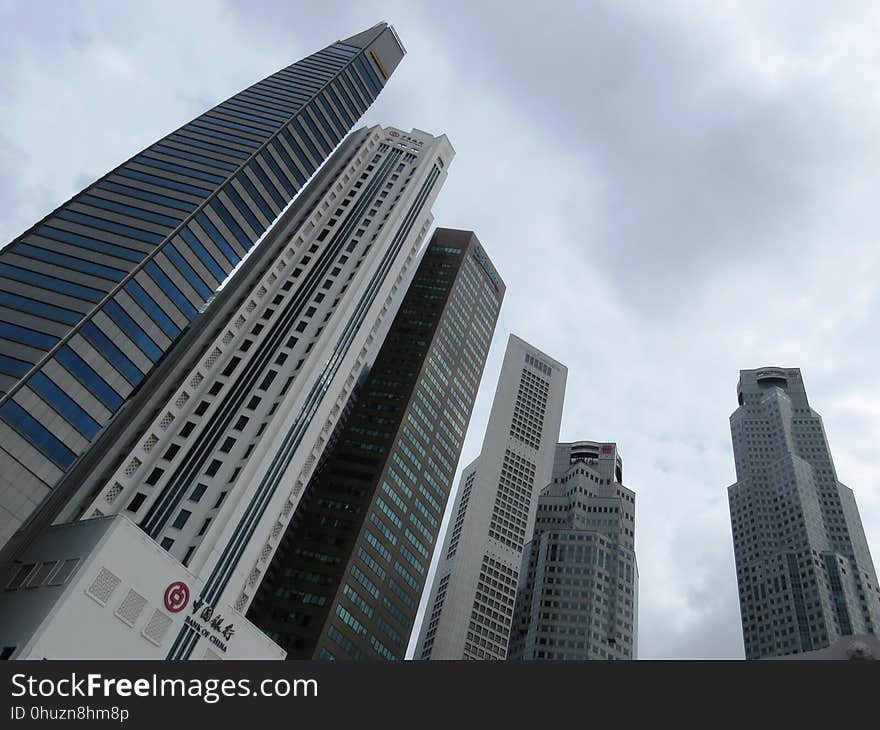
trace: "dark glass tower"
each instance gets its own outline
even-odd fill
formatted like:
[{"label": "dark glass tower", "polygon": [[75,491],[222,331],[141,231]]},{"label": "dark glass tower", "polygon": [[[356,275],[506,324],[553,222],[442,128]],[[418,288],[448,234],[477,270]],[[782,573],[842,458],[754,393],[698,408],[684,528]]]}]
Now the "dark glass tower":
[{"label": "dark glass tower", "polygon": [[384,23],[324,49],[272,75],[218,105],[119,166],[47,216],[0,252],[0,547],[53,489],[211,300],[218,288],[378,95],[405,52],[392,28]]},{"label": "dark glass tower", "polygon": [[309,485],[260,586],[248,616],[295,659],[402,659],[405,653],[505,289],[473,233],[439,228],[434,234],[373,365],[357,390],[349,412],[334,434],[334,443]]}]

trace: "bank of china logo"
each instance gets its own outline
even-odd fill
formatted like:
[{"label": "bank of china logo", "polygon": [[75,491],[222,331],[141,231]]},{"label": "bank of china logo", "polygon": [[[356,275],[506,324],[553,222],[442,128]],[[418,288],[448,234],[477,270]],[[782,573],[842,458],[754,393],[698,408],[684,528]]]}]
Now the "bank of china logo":
[{"label": "bank of china logo", "polygon": [[164,604],[167,610],[172,613],[176,613],[181,611],[187,606],[190,596],[190,592],[188,586],[182,581],[177,581],[168,585],[164,594]]},{"label": "bank of china logo", "polygon": [[394,130],[391,130],[387,133],[392,137],[399,137],[400,135],[400,133]]}]

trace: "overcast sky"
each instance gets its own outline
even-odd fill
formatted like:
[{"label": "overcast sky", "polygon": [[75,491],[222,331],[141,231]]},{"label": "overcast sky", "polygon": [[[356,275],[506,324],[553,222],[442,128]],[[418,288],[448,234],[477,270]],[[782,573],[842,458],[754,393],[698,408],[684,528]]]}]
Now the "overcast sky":
[{"label": "overcast sky", "polygon": [[246,0],[241,2],[29,2],[0,0],[0,241],[7,241],[109,169],[238,90],[332,42],[384,20],[393,23],[409,53],[363,121],[447,134],[458,153],[434,210],[437,225],[475,230],[506,282],[507,294],[460,464],[478,454],[508,333],[513,332],[569,366],[561,440],[617,441],[624,463],[624,483],[637,493],[636,542],[640,574],[639,649],[641,658],[741,658],[743,654],[726,489],[735,479],[728,420],[735,406],[738,370],[769,365],[801,368],[812,406],[823,416],[839,478],[854,490],[874,557],[880,556],[880,340],[878,215],[880,188],[880,6],[873,3],[775,2],[452,2]]}]

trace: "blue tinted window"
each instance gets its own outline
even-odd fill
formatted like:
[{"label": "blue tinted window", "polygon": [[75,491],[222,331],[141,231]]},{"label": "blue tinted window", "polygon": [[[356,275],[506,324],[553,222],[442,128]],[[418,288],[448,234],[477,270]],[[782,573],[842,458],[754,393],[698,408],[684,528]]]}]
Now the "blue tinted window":
[{"label": "blue tinted window", "polygon": [[29,441],[39,450],[56,464],[65,469],[71,465],[76,458],[76,454],[68,448],[19,405],[15,402],[10,400],[0,408],[0,416],[14,429]]},{"label": "blue tinted window", "polygon": [[63,210],[57,214],[59,217],[99,229],[121,234],[132,238],[150,243],[159,243],[165,238],[161,235],[144,231],[124,225],[104,220],[96,217],[92,215],[88,215],[68,210]]},{"label": "blue tinted window", "polygon": [[240,195],[234,186],[228,185],[225,189],[226,193],[230,198],[256,234],[261,234],[264,229],[262,225]]},{"label": "blue tinted window", "polygon": [[313,104],[312,112],[318,119],[318,125],[316,125],[312,115],[306,112],[302,115],[315,137],[321,144],[321,148],[325,150],[328,155],[333,148],[334,140],[334,135],[323,116]]},{"label": "blue tinted window", "polygon": [[346,123],[344,127],[352,126],[356,121],[351,112],[350,105],[344,104],[338,92],[334,86],[329,86],[328,90],[333,102],[338,110],[344,117]]},{"label": "blue tinted window", "polygon": [[257,88],[264,89],[268,92],[288,97],[302,104],[309,100],[310,95],[299,91],[294,91],[292,88],[277,84],[272,81],[265,81],[256,85]]},{"label": "blue tinted window", "polygon": [[219,184],[223,182],[225,178],[221,176],[211,174],[189,168],[182,165],[173,164],[152,158],[145,155],[140,155],[132,161],[142,164],[170,171],[182,175]]},{"label": "blue tinted window", "polygon": [[183,228],[180,233],[192,251],[196,254],[199,259],[212,273],[218,282],[224,281],[226,277],[226,273],[198,239],[194,233],[188,228]]},{"label": "blue tinted window", "polygon": [[37,235],[47,238],[73,244],[91,250],[111,255],[134,262],[140,262],[147,254],[143,252],[90,238],[71,232],[46,226],[41,226],[35,230]]},{"label": "blue tinted window", "polygon": [[51,349],[59,340],[60,338],[33,330],[29,328],[16,325],[0,321],[0,337],[13,341],[47,350]]},{"label": "blue tinted window", "polygon": [[257,93],[252,90],[245,91],[247,92],[242,92],[239,96],[262,101],[267,102],[294,112],[298,110],[301,105],[275,97]]},{"label": "blue tinted window", "polygon": [[166,196],[136,188],[130,187],[107,181],[102,181],[98,187],[125,195],[156,203],[164,206],[171,207],[188,212],[194,210],[197,204]]},{"label": "blue tinted window", "polygon": [[209,204],[221,218],[226,226],[232,231],[243,248],[247,251],[250,247],[252,242],[235,219],[218,198],[214,197]]},{"label": "blue tinted window", "polygon": [[221,113],[232,117],[239,118],[275,128],[285,119],[277,119],[273,116],[266,115],[260,116],[250,113],[238,110],[233,103],[227,102],[221,107],[216,109],[217,113]]},{"label": "blue tinted window", "polygon": [[316,165],[305,152],[289,130],[285,127],[282,131],[282,135],[284,139],[288,144],[299,162],[306,171],[309,176],[316,170]]},{"label": "blue tinted window", "polygon": [[275,139],[269,145],[284,161],[289,170],[301,187],[305,185],[306,181],[306,177],[302,173],[299,168],[294,162],[279,139]]},{"label": "blue tinted window", "polygon": [[183,130],[170,136],[169,140],[192,147],[213,151],[227,156],[239,159],[246,159],[250,153],[229,146],[225,146],[218,143],[211,143],[195,137],[193,130]]},{"label": "blue tinted window", "polygon": [[81,331],[86,340],[112,364],[115,369],[121,373],[130,384],[137,385],[144,378],[144,374],[98,327],[91,322],[86,322]]},{"label": "blue tinted window", "polygon": [[100,429],[100,425],[65,392],[53,381],[41,372],[37,372],[28,380],[28,385],[37,393],[58,413],[88,439],[93,438]]},{"label": "blue tinted window", "polygon": [[197,314],[197,310],[194,306],[161,268],[154,261],[150,261],[146,264],[145,269],[150,277],[154,280],[159,287],[188,319],[192,319]]},{"label": "blue tinted window", "polygon": [[361,55],[355,58],[355,63],[373,92],[373,97],[378,96],[382,88],[377,76],[370,65]]},{"label": "blue tinted window", "polygon": [[368,103],[373,100],[374,96],[369,91],[360,77],[351,67],[345,71],[346,75],[354,79],[354,83],[361,92]]},{"label": "blue tinted window", "polygon": [[322,161],[323,157],[318,151],[313,142],[303,127],[301,122],[298,118],[293,120],[292,125],[313,156],[314,160],[319,163]]},{"label": "blue tinted window", "polygon": [[0,275],[16,280],[75,297],[87,301],[98,302],[105,296],[105,292],[83,286],[14,266],[0,263]]},{"label": "blue tinted window", "polygon": [[114,299],[105,304],[103,311],[144,353],[150,359],[154,362],[158,361],[163,355],[163,351],[154,341]]},{"label": "blue tinted window", "polygon": [[29,363],[7,356],[0,354],[0,373],[16,377],[20,377],[24,375],[30,370],[31,366]]},{"label": "blue tinted window", "polygon": [[[288,116],[283,110],[270,108],[270,107],[255,103],[254,101],[242,99],[237,97],[226,102],[227,105],[236,109],[247,109],[252,112],[261,114],[263,119],[267,119],[277,126],[280,122],[285,122]],[[258,120],[261,117],[253,117]]]},{"label": "blue tinted window", "polygon": [[69,256],[22,243],[13,244],[12,252],[69,269],[86,273],[113,281],[119,281],[124,278],[127,272],[109,267],[89,262],[75,257]]},{"label": "blue tinted window", "polygon": [[75,352],[69,346],[64,345],[55,355],[57,361],[65,367],[72,375],[110,410],[115,412],[121,405],[123,401],[122,397],[93,369]]},{"label": "blue tinted window", "polygon": [[274,76],[273,80],[302,90],[307,92],[311,95],[320,89],[322,82],[308,77],[301,69],[295,69],[290,71],[282,71]]},{"label": "blue tinted window", "polygon": [[245,189],[253,201],[260,209],[268,221],[274,221],[276,215],[272,209],[247,176],[242,173],[235,178]]},{"label": "blue tinted window", "polygon": [[165,155],[171,156],[193,161],[204,165],[228,171],[234,171],[238,169],[238,165],[211,157],[181,150],[177,148],[164,145],[154,144],[150,151],[160,152]]},{"label": "blue tinted window", "polygon": [[78,198],[77,202],[84,203],[98,207],[132,216],[144,220],[176,228],[182,217],[175,218],[151,211],[107,199],[89,195],[83,195]]},{"label": "blue tinted window", "polygon": [[233,265],[237,264],[240,260],[240,258],[227,242],[214,225],[203,212],[199,212],[195,218],[209,236],[212,241]]},{"label": "blue tinted window", "polygon": [[239,130],[258,137],[266,137],[272,134],[272,131],[257,128],[241,123],[228,120],[221,117],[212,112],[203,117],[204,121],[233,129]]},{"label": "blue tinted window", "polygon": [[8,292],[0,291],[0,306],[5,306],[27,313],[69,324],[75,324],[83,318],[84,314],[64,308],[48,304]]},{"label": "blue tinted window", "polygon": [[297,189],[290,181],[272,156],[265,150],[259,154],[260,159],[268,165],[287,192],[290,199],[296,195]]},{"label": "blue tinted window", "polygon": [[352,113],[355,118],[359,118],[365,109],[360,100],[354,98],[343,78],[340,76],[338,79],[338,88],[347,103],[347,107]]},{"label": "blue tinted window", "polygon": [[160,186],[204,197],[210,194],[210,190],[198,187],[188,184],[153,175],[138,170],[124,169],[117,171],[120,175],[147,182]]},{"label": "blue tinted window", "polygon": [[213,295],[213,290],[186,260],[184,256],[180,253],[174,245],[168,244],[162,249],[165,254],[180,273],[193,287],[201,296],[205,301]]},{"label": "blue tinted window", "polygon": [[167,314],[143,288],[138,282],[132,280],[125,285],[124,289],[144,311],[150,319],[152,319],[167,336],[173,340],[180,334],[180,330]]},{"label": "blue tinted window", "polygon": [[197,130],[199,134],[215,137],[256,149],[261,145],[258,142],[248,139],[217,131],[193,122],[188,125],[187,129]]},{"label": "blue tinted window", "polygon": [[277,189],[261,166],[254,161],[249,168],[257,177],[278,206],[283,209],[287,202]]}]

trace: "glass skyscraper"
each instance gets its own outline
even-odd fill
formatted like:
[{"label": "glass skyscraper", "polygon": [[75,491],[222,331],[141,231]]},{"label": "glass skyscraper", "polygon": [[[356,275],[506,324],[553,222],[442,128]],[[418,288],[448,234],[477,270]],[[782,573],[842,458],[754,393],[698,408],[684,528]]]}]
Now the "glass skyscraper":
[{"label": "glass skyscraper", "polygon": [[248,617],[287,652],[288,659],[403,659],[409,640],[505,290],[504,285],[472,232],[440,228],[435,231],[374,363],[357,388],[309,484],[254,599]]},{"label": "glass skyscraper", "polygon": [[54,488],[209,303],[218,288],[375,99],[405,53],[393,29],[384,22],[343,41],[339,41],[249,87],[150,146],[72,198],[0,251],[0,547]]}]

